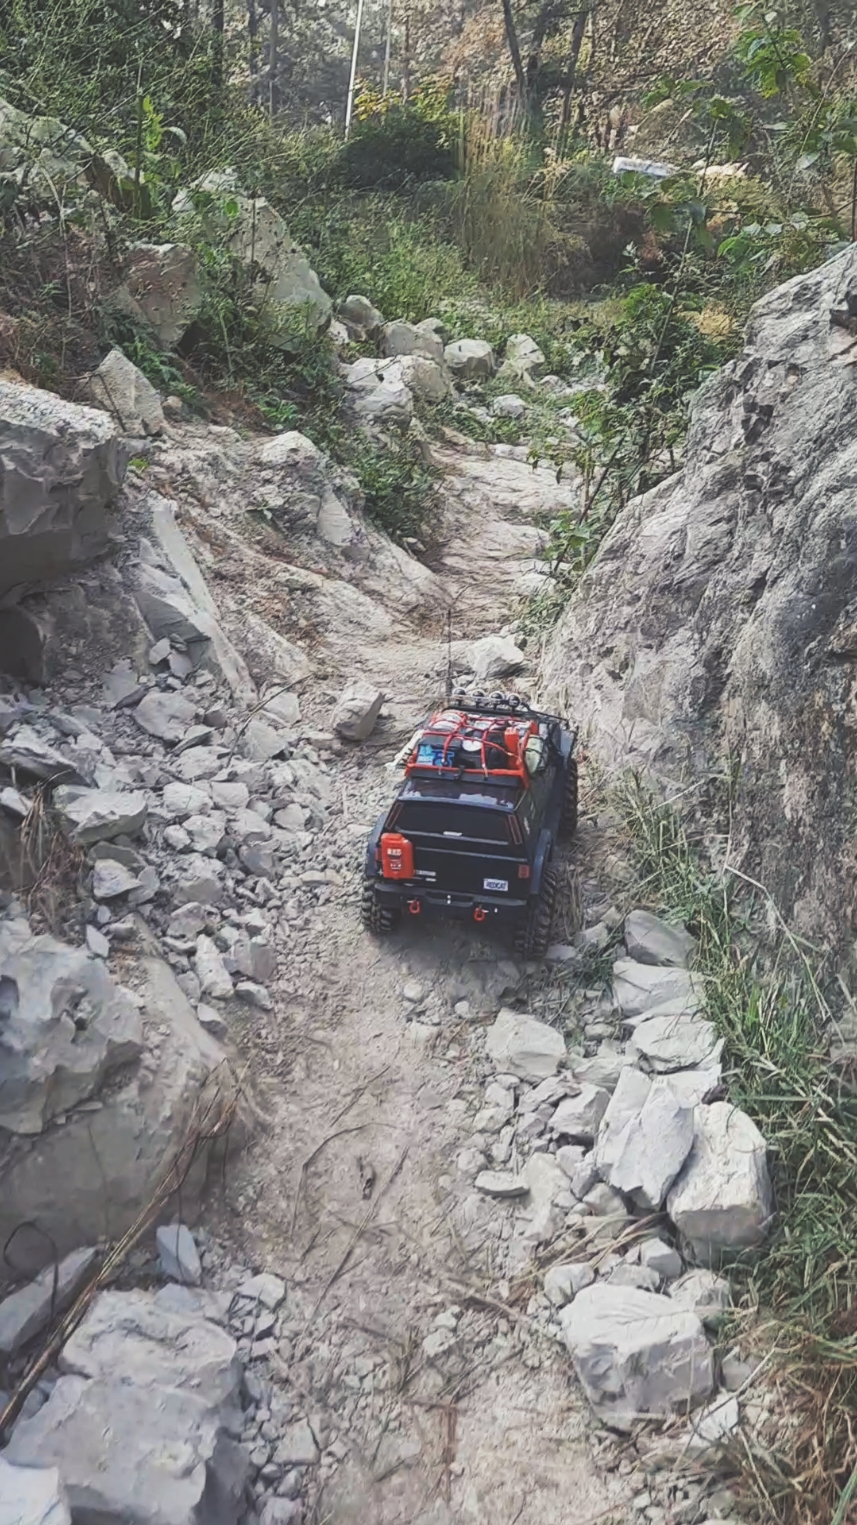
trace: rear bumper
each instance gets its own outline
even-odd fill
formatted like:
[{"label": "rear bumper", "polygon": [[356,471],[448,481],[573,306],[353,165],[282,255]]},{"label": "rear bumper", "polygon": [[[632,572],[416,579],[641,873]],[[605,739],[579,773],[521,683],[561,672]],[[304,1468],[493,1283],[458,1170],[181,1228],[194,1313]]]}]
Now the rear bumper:
[{"label": "rear bumper", "polygon": [[389,909],[399,908],[406,914],[449,917],[484,922],[518,921],[527,909],[528,901],[504,895],[484,894],[477,895],[432,889],[419,882],[392,882],[377,877],[374,881],[378,903]]}]

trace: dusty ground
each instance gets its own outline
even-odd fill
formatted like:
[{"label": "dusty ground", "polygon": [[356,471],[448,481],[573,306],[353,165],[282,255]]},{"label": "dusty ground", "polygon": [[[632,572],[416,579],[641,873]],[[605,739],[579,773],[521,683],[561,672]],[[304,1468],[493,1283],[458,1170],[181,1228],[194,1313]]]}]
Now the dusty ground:
[{"label": "dusty ground", "polygon": [[[529,578],[540,535],[532,520],[566,494],[519,462],[445,451],[449,530],[433,613],[383,631],[381,620],[356,642],[343,627],[325,635],[330,679],[368,675],[389,694],[389,712],[372,742],[341,757],[338,801],[319,843],[318,865],[342,878],[325,903],[286,926],[274,1012],[247,1017],[237,1037],[269,1124],[244,1160],[233,1168],[210,1223],[245,1262],[281,1273],[287,1281],[291,1359],[282,1349],[275,1368],[318,1432],[337,1437],[336,1454],[326,1451],[315,1490],[315,1520],[365,1525],[517,1525],[573,1525],[629,1518],[631,1479],[597,1469],[588,1437],[589,1420],[567,1357],[527,1314],[527,1293],[514,1295],[505,1272],[510,1210],[476,1197],[466,1154],[488,1072],[482,1053],[483,1031],[506,995],[538,1011],[540,976],[508,962],[505,949],[466,928],[422,927],[379,945],[359,928],[356,890],[364,840],[394,784],[385,766],[441,688],[446,661],[443,604],[454,608],[455,634],[473,636],[504,627],[516,592]],[[590,825],[575,853],[584,876],[592,871],[586,844],[598,840]],[[416,1002],[403,996],[408,980],[421,987]],[[471,1005],[470,1021],[453,1013],[463,999]]]}]

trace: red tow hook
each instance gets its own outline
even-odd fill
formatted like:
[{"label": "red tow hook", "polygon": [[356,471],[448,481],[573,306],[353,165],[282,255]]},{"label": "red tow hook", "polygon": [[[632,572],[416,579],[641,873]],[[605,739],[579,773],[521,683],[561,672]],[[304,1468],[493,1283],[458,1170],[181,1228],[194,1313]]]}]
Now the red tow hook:
[{"label": "red tow hook", "polygon": [[419,915],[421,912],[421,903],[418,899],[411,899],[408,904],[408,908],[411,915]]},{"label": "red tow hook", "polygon": [[477,906],[474,910],[474,921],[481,923],[486,919],[488,913],[484,908]]}]

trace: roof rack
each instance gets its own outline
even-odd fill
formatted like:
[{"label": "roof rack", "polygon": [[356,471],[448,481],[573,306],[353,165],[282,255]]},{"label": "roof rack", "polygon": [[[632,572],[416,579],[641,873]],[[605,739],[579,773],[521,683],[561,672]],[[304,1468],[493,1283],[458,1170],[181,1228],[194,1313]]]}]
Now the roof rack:
[{"label": "roof rack", "polygon": [[[421,729],[405,762],[405,776],[477,777],[517,783],[526,789],[530,786],[530,775],[524,758],[529,738],[538,737],[537,716],[526,707],[522,713],[489,703],[484,705],[449,708],[437,712]],[[504,726],[495,723],[503,718],[508,723]]]}]

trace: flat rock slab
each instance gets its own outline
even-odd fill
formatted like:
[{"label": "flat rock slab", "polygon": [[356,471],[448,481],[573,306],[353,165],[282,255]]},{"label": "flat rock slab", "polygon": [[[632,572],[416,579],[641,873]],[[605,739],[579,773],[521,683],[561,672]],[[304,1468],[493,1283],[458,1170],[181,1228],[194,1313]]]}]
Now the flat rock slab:
[{"label": "flat rock slab", "polygon": [[583,1142],[593,1142],[610,1098],[607,1090],[587,1082],[582,1085],[579,1095],[562,1100],[551,1118],[550,1127],[553,1134]]},{"label": "flat rock slab", "polygon": [[486,1034],[486,1051],[499,1072],[510,1073],[523,1080],[539,1081],[555,1074],[567,1054],[563,1036],[555,1029],[526,1014],[516,1013],[504,1007]]},{"label": "flat rock slab", "polygon": [[180,742],[194,722],[196,714],[195,706],[177,692],[151,690],[134,709],[134,717],[140,727],[150,735],[168,742]]},{"label": "flat rock slab", "polygon": [[773,1193],[768,1170],[765,1140],[749,1116],[727,1102],[716,1102],[696,1110],[693,1147],[682,1172],[666,1201],[671,1219],[699,1262],[715,1266],[739,1253],[762,1245],[774,1213]]},{"label": "flat rock slab", "polygon": [[680,1104],[664,1080],[652,1084],[640,1111],[628,1121],[616,1143],[616,1157],[605,1178],[612,1187],[631,1197],[637,1207],[646,1212],[658,1211],[690,1152],[694,1137],[694,1111]]},{"label": "flat rock slab", "polygon": [[701,995],[699,985],[687,970],[667,967],[663,968],[640,962],[630,958],[616,960],[613,966],[613,996],[624,1017],[634,1017],[666,1002],[681,1001],[683,1011],[693,1015],[699,1008]]},{"label": "flat rock slab", "polygon": [[680,1308],[671,1299],[641,1289],[612,1286],[603,1282],[583,1289],[560,1317],[564,1338],[579,1378],[595,1412],[606,1421],[623,1429],[644,1415],[665,1418],[687,1410],[710,1395],[714,1384],[713,1358],[701,1322],[691,1310]]},{"label": "flat rock slab", "polygon": [[144,824],[148,811],[147,797],[143,792],[94,789],[62,785],[54,791],[53,802],[65,830],[73,842],[82,846],[108,841],[122,835],[134,836]]},{"label": "flat rock slab", "polygon": [[639,1022],[635,1027],[627,1046],[627,1051],[635,1057],[642,1056],[654,1070],[663,1072],[718,1065],[724,1043],[718,1039],[714,1025],[700,1018],[684,1016],[653,1016]]},{"label": "flat rock slab", "polygon": [[648,965],[686,967],[696,948],[696,940],[681,927],[669,924],[646,910],[633,910],[626,918],[624,926],[624,940],[629,958],[637,962]]},{"label": "flat rock slab", "polygon": [[500,1198],[515,1198],[525,1196],[530,1190],[526,1179],[508,1172],[486,1170],[479,1173],[474,1180],[476,1189],[490,1196]]}]

